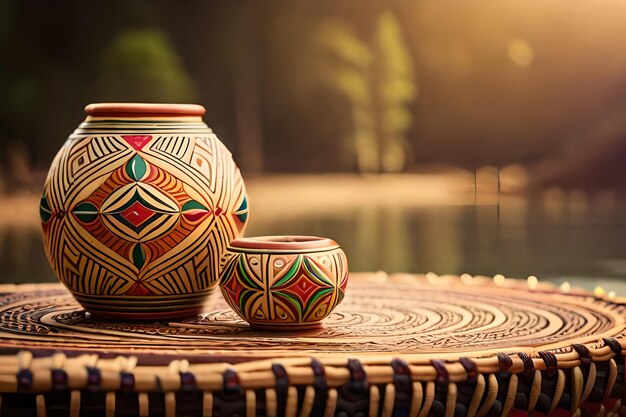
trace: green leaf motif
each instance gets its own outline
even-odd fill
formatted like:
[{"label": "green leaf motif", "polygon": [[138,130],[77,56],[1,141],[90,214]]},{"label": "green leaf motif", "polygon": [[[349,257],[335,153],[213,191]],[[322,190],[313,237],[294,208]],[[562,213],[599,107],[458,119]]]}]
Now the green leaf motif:
[{"label": "green leaf motif", "polygon": [[141,270],[145,263],[146,259],[146,254],[145,250],[142,245],[138,243],[134,247],[132,253],[132,260],[134,264],[137,268],[139,270]]},{"label": "green leaf motif", "polygon": [[262,290],[258,283],[251,278],[248,274],[244,265],[246,261],[244,256],[239,256],[237,263],[237,271],[242,280],[244,284],[251,288]]},{"label": "green leaf motif", "polygon": [[208,210],[208,209],[198,202],[194,200],[190,200],[183,205],[182,210],[183,212],[191,210]]},{"label": "green leaf motif", "polygon": [[89,202],[81,202],[74,207],[73,213],[80,222],[86,223],[90,223],[97,219],[98,214],[98,210],[95,205]]},{"label": "green leaf motif", "polygon": [[247,221],[248,215],[248,207],[247,198],[244,196],[243,200],[240,206],[235,213],[241,222],[244,223]]},{"label": "green leaf motif", "polygon": [[140,181],[145,175],[147,171],[147,166],[145,161],[137,153],[126,165],[125,170],[128,176],[135,181]]},{"label": "green leaf motif", "polygon": [[42,223],[45,223],[51,219],[52,215],[52,213],[48,203],[46,194],[44,193],[41,199],[40,203],[40,207],[39,211],[40,217]]},{"label": "green leaf motif", "polygon": [[272,288],[276,288],[288,283],[295,275],[298,270],[299,270],[302,263],[303,257],[302,255],[298,255],[294,261],[290,268],[287,272],[282,278],[272,285]]},{"label": "green leaf motif", "polygon": [[322,297],[334,291],[334,288],[328,288],[317,291],[310,299],[309,299],[305,308],[305,310],[307,310],[311,309],[314,304]]}]

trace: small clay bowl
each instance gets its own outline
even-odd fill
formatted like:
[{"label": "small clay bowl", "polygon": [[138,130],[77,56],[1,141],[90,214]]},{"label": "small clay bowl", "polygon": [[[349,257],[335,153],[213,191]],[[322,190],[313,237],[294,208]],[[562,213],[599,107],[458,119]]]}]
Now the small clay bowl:
[{"label": "small clay bowl", "polygon": [[337,243],[331,239],[311,236],[265,236],[237,239],[231,242],[221,262],[220,288],[226,300],[236,313],[254,328],[268,330],[288,331],[307,330],[321,326],[321,322],[343,300],[348,279],[348,268],[346,256]]}]

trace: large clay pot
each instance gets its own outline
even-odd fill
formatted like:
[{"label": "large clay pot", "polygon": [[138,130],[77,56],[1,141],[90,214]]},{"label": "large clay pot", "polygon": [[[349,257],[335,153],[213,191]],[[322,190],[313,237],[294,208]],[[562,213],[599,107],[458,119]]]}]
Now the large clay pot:
[{"label": "large clay pot", "polygon": [[196,314],[217,283],[219,261],[229,242],[243,234],[248,215],[248,206],[243,180],[229,152],[202,120],[205,109],[200,105],[102,103],[87,105],[87,118],[70,136],[53,161],[45,184],[40,210],[47,256],[60,281],[66,285],[86,310],[100,319],[163,319]]}]

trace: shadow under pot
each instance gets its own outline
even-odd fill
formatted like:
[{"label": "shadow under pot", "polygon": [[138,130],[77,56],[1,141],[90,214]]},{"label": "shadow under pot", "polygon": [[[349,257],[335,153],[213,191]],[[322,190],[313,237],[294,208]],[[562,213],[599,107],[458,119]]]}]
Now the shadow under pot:
[{"label": "shadow under pot", "polygon": [[220,288],[227,302],[238,315],[256,329],[287,331],[307,330],[320,327],[322,322],[344,298],[348,277],[347,258],[337,243],[331,239],[311,236],[265,236],[237,239],[231,242],[221,262],[222,271],[220,279]]}]

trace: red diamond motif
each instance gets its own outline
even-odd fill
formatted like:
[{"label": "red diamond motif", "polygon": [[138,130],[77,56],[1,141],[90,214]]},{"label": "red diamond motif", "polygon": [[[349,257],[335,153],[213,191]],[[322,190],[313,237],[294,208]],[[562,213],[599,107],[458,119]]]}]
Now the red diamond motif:
[{"label": "red diamond motif", "polygon": [[285,287],[283,291],[291,293],[299,297],[303,304],[306,304],[311,295],[319,288],[319,286],[310,281],[304,274],[299,277],[297,281],[293,282],[293,284]]},{"label": "red diamond motif", "polygon": [[149,135],[145,136],[127,136],[125,135],[121,137],[131,146],[136,150],[138,151],[142,149],[152,138],[153,137]]},{"label": "red diamond motif", "polygon": [[135,201],[132,205],[120,213],[122,217],[136,227],[138,227],[156,213],[142,205],[139,201]]}]

